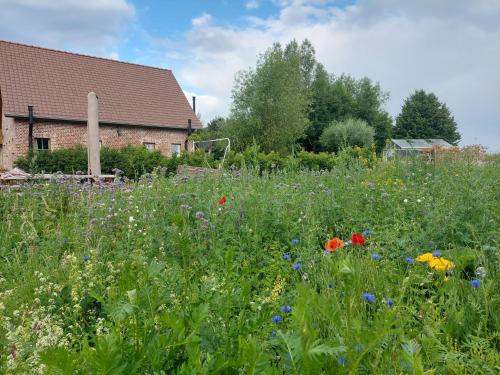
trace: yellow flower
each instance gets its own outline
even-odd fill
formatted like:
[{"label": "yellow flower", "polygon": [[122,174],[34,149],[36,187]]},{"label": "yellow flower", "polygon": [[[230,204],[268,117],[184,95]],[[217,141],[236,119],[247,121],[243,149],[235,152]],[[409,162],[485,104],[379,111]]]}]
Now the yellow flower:
[{"label": "yellow flower", "polygon": [[428,252],[428,253],[423,254],[417,257],[416,260],[420,262],[426,263],[430,262],[434,258],[432,254],[433,253]]},{"label": "yellow flower", "polygon": [[455,268],[455,264],[451,261],[441,257],[435,257],[432,253],[428,252],[421,255],[416,258],[416,260],[420,262],[425,263],[431,268],[438,271],[444,271],[449,270]]},{"label": "yellow flower", "polygon": [[275,281],[275,283],[271,292],[271,301],[276,301],[279,297],[283,290],[285,282],[281,277],[282,276],[278,275]]},{"label": "yellow flower", "polygon": [[426,263],[433,269],[439,271],[443,271],[447,270],[452,269],[455,267],[454,263],[444,258],[438,257],[436,257]]}]

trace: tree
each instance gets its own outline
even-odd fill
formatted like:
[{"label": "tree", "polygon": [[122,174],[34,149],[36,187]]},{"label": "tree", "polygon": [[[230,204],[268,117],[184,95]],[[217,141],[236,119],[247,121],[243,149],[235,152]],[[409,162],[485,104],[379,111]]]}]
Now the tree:
[{"label": "tree", "polygon": [[256,142],[264,152],[268,152],[273,150],[284,154],[291,150],[302,135],[309,122],[307,115],[310,99],[310,88],[313,72],[316,65],[313,46],[306,40],[300,46],[295,40],[283,48],[279,43],[275,44],[260,57],[255,69],[238,73],[233,91],[233,100],[230,118],[225,125],[225,134],[230,137],[236,149],[243,149]]},{"label": "tree", "polygon": [[388,93],[383,91],[378,83],[374,83],[367,77],[357,80],[347,74],[336,77],[330,76],[322,66],[318,65],[311,87],[312,95],[309,117],[311,124],[306,130],[305,136],[302,140],[302,144],[305,149],[311,151],[322,151],[323,149],[320,139],[323,130],[333,121],[342,121],[349,118],[358,118],[363,120],[375,130],[375,141],[378,152],[384,147],[386,139],[390,138],[392,126],[392,119],[382,108],[388,98]]},{"label": "tree", "polygon": [[369,147],[373,143],[375,130],[364,121],[364,120],[349,118],[343,121],[334,121],[323,133],[320,138],[320,142],[326,150],[336,152],[346,147],[352,146]]},{"label": "tree", "polygon": [[447,106],[443,103],[439,102],[438,98],[432,93],[427,93],[423,90],[418,90],[405,100],[401,113],[397,116],[396,123],[393,133],[395,138],[411,138],[424,139],[441,138],[453,145],[457,145],[461,137],[457,129],[457,125]]}]

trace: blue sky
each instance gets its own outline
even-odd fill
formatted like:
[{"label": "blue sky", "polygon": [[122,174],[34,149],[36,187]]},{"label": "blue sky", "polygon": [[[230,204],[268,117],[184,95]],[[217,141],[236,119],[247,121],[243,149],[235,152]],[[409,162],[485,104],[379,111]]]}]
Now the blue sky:
[{"label": "blue sky", "polygon": [[208,0],[194,1],[84,0],[0,0],[2,19],[0,26],[0,39],[49,47],[172,69],[188,97],[197,95],[197,107],[205,123],[218,115],[228,115],[231,103],[231,92],[236,72],[254,66],[258,55],[275,42],[286,43],[292,39],[309,39],[315,47],[318,60],[333,74],[348,73],[357,78],[368,76],[391,94],[385,108],[394,117],[398,114],[405,98],[418,89],[434,92],[452,111],[463,137],[462,144],[482,143],[492,151],[500,151],[500,4],[498,0],[288,0]]}]

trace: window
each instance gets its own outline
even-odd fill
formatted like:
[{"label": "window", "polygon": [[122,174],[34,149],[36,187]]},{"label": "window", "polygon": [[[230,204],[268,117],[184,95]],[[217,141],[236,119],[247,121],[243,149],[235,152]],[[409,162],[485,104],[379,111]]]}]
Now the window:
[{"label": "window", "polygon": [[49,150],[49,143],[50,139],[48,138],[35,138],[36,146],[37,150]]},{"label": "window", "polygon": [[172,156],[175,156],[180,154],[181,152],[181,144],[172,144],[171,147],[171,152]]},{"label": "window", "polygon": [[153,151],[155,148],[155,143],[143,143],[145,148],[150,151]]}]

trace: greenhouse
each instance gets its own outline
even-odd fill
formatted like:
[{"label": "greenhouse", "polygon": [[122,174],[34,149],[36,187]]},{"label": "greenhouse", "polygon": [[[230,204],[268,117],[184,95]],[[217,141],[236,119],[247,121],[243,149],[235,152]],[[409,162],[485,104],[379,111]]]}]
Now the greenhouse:
[{"label": "greenhouse", "polygon": [[391,139],[383,151],[383,156],[384,160],[399,158],[415,157],[422,156],[432,159],[438,149],[447,149],[455,147],[442,139]]}]

